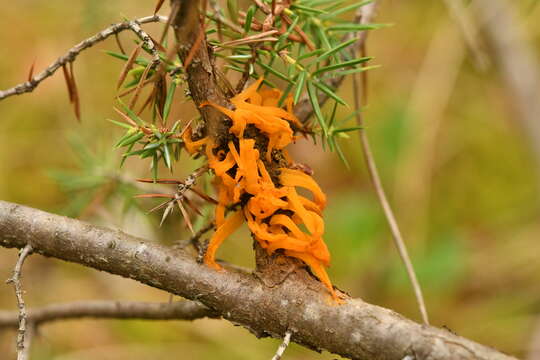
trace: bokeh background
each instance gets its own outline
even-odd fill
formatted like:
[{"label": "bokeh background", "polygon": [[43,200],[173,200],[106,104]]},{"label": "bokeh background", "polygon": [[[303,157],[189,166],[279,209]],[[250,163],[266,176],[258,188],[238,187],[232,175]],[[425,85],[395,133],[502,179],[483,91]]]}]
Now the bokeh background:
[{"label": "bokeh background", "polygon": [[[382,67],[370,72],[368,105],[364,111],[366,126],[383,181],[405,237],[424,292],[432,323],[512,354],[526,357],[540,331],[540,180],[528,134],[521,126],[514,99],[487,47],[475,54],[466,47],[459,27],[442,1],[411,1],[382,0],[377,22],[393,24],[370,34],[368,51]],[[52,212],[66,214],[166,243],[189,237],[177,212],[159,229],[159,215],[145,215],[155,202],[128,199],[143,191],[130,183],[130,179],[148,175],[148,162],[130,159],[122,172],[118,172],[120,152],[111,147],[122,132],[104,119],[117,117],[112,110],[116,80],[123,63],[106,55],[103,50],[117,50],[113,38],[80,55],[74,67],[81,99],[82,123],[77,123],[69,103],[63,77],[59,72],[30,94],[6,99],[0,103],[0,198]],[[420,320],[414,297],[366,172],[356,134],[341,142],[351,166],[348,170],[335,154],[326,152],[307,141],[300,141],[292,151],[297,160],[309,164],[330,200],[325,215],[327,230],[325,238],[334,259],[329,272],[334,283],[354,296],[397,311],[412,319]],[[80,320],[43,325],[32,349],[32,359],[270,359],[280,341],[269,339],[261,340],[225,321],[163,322]],[[156,1],[22,0],[2,3],[0,74],[0,89],[24,81],[33,61],[38,72],[73,45],[118,20],[150,15]],[[129,280],[55,260],[32,256],[25,265],[24,278],[28,306],[88,299],[168,301],[168,294]],[[540,49],[540,10],[535,1],[512,1],[533,53]],[[219,256],[238,265],[253,266],[250,236],[245,229],[224,243]],[[333,359],[337,356],[316,353],[292,344],[285,359]],[[0,279],[8,279],[16,259],[16,250],[0,249]],[[15,331],[0,332],[0,351],[7,359],[14,356]],[[0,309],[15,309],[15,299],[10,286],[0,284]],[[195,115],[194,107],[180,98],[173,110],[173,117],[187,119]],[[183,156],[173,175],[182,178],[197,167],[197,163]],[[348,80],[339,93],[351,102],[351,84]],[[126,32],[120,36],[126,47],[132,48],[134,37]],[[478,54],[490,60],[487,67],[478,66]],[[147,25],[149,33],[160,34],[158,25]]]}]

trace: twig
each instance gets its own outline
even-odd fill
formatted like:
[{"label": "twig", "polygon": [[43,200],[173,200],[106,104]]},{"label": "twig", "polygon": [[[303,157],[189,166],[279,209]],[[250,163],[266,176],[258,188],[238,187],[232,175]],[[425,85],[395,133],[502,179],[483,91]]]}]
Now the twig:
[{"label": "twig", "polygon": [[241,78],[238,82],[235,88],[235,93],[240,93],[244,88],[246,84],[250,77],[250,69],[253,64],[255,64],[257,58],[256,53],[257,45],[252,45],[254,46],[250,46],[251,50],[251,58],[246,63],[244,67],[244,71]]},{"label": "twig", "polygon": [[[359,130],[359,136],[363,153],[371,180],[380,203],[390,228],[393,239],[412,285],[421,315],[422,319],[425,324],[429,324],[429,320],[421,288],[418,281],[399,228],[393,212],[387,199],[371,149],[367,135],[365,131]],[[352,74],[353,86],[353,93],[355,108],[355,116],[359,127],[363,127],[362,102],[360,87],[357,74]],[[376,8],[376,3],[374,2],[359,9],[360,13],[357,16],[357,20],[361,23],[369,23],[375,14]],[[364,31],[359,34],[359,41],[355,44],[353,53],[364,48],[368,33]]]},{"label": "twig", "polygon": [[30,351],[33,341],[34,337],[36,334],[37,329],[34,323],[30,320],[28,321],[25,337],[25,346],[21,356],[22,359],[29,359],[30,357]]},{"label": "twig", "polygon": [[[144,31],[140,26],[141,22],[139,20],[135,20],[127,22],[127,27],[131,30],[141,39],[143,43],[151,53],[153,58],[151,67],[154,68],[160,63],[160,59],[158,51],[158,44],[154,43],[154,41],[151,36]],[[153,22],[157,22],[159,21],[164,22],[168,20],[164,17],[154,15],[153,18],[158,18]],[[118,33],[116,31],[115,35]]]},{"label": "twig", "polygon": [[289,329],[285,334],[284,338],[282,343],[277,350],[275,355],[273,356],[272,360],[280,360],[284,352],[287,348],[290,342],[291,337],[292,333]]},{"label": "twig", "polygon": [[17,350],[17,360],[26,360],[28,353],[26,349],[27,344],[25,340],[27,329],[28,321],[26,307],[23,296],[24,293],[21,281],[21,276],[22,268],[27,257],[32,251],[32,246],[28,244],[20,251],[18,260],[14,268],[13,273],[11,278],[7,280],[7,283],[12,283],[14,287],[18,306],[18,321]]},{"label": "twig", "polygon": [[33,91],[41,82],[52,75],[61,67],[66,64],[73,62],[81,52],[106,39],[110,36],[125,30],[131,30],[143,41],[153,56],[153,64],[159,62],[159,56],[153,42],[150,37],[139,25],[154,22],[167,22],[167,17],[155,15],[114,24],[91,37],[81,42],[73,47],[64,55],[59,58],[43,71],[35,76],[30,80],[0,92],[0,101],[8,97]]},{"label": "twig", "polygon": [[[422,292],[404,242],[398,225],[385,193],[370,146],[366,132],[361,130],[359,136],[364,156],[370,177],[376,193],[390,228],[394,242],[398,250],[400,256],[405,266],[409,278],[412,284],[423,322],[429,324],[428,316]],[[353,74],[353,94],[355,106],[355,116],[359,127],[363,127],[363,117],[361,111],[362,106],[360,90],[358,82],[357,74]]]},{"label": "twig", "polygon": [[[210,318],[218,318],[218,314],[197,302],[189,301],[183,301],[168,303],[158,303],[127,301],[82,301],[69,303],[48,305],[41,308],[29,309],[27,314],[28,322],[36,326],[51,322],[63,320],[69,320],[85,318],[106,319],[134,319],[157,320],[193,320],[207,317]],[[8,328],[16,327],[18,323],[16,312],[6,311],[0,311],[0,328]]]},{"label": "twig", "polygon": [[213,219],[211,220],[199,230],[190,238],[190,242],[198,242],[201,237],[202,236],[209,231],[214,228],[214,221]]},{"label": "twig", "polygon": [[257,34],[251,35],[240,39],[228,41],[222,44],[217,45],[222,49],[229,47],[256,43],[270,41],[278,41],[278,39],[271,36],[278,33],[278,30],[271,30]]},{"label": "twig", "polygon": [[155,182],[162,184],[176,184],[177,188],[175,194],[156,194],[158,193],[136,195],[135,198],[166,198],[170,199],[158,205],[150,210],[148,213],[165,208],[160,225],[161,226],[167,217],[172,211],[175,205],[177,205],[188,227],[193,235],[195,235],[189,215],[182,203],[184,201],[197,212],[199,210],[193,206],[186,195],[186,191],[190,190],[203,199],[212,203],[217,203],[214,199],[198,190],[192,187],[196,184],[196,179],[209,170],[207,165],[204,165],[196,170],[183,181],[172,179],[137,179],[138,182],[148,183],[150,182],[154,183]]},{"label": "twig", "polygon": [[237,33],[243,33],[243,28],[240,27],[228,19],[223,16],[222,15],[220,6],[218,2],[219,1],[211,0],[210,5],[211,7],[214,12],[213,17],[211,13],[206,15],[209,16],[215,21],[222,25],[224,25],[228,27],[232,30]]},{"label": "twig", "polygon": [[115,36],[115,40],[118,47],[122,54],[126,55],[126,52],[124,48],[118,35],[118,33],[116,33]]},{"label": "twig", "polygon": [[176,242],[173,246],[174,248],[183,249],[187,246],[189,245],[193,245],[197,251],[201,252],[201,245],[199,241],[202,236],[214,228],[214,219],[213,219],[209,221],[206,224],[194,234],[191,236],[189,240],[183,240]]}]

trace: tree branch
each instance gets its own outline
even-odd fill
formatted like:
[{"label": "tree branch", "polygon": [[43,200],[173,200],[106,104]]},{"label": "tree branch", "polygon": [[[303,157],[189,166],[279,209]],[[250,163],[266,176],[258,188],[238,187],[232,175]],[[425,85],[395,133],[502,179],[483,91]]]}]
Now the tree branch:
[{"label": "tree branch", "polygon": [[12,248],[22,248],[30,243],[35,253],[68,261],[136,280],[145,284],[200,302],[233,323],[241,325],[258,336],[283,337],[287,330],[292,330],[292,341],[316,350],[325,350],[354,359],[402,359],[409,355],[422,359],[512,359],[512,357],[453,334],[446,330],[418,324],[390,310],[366,303],[358,299],[351,299],[339,306],[332,304],[327,294],[317,280],[308,282],[295,270],[278,285],[267,286],[257,277],[250,273],[237,269],[228,268],[224,271],[216,271],[202,264],[198,264],[187,252],[175,250],[122,233],[16,204],[0,201],[0,246]]},{"label": "tree branch", "polygon": [[[49,322],[85,318],[108,319],[135,319],[158,320],[193,320],[207,317],[210,318],[219,318],[218,314],[210,310],[205,306],[193,301],[182,301],[170,303],[160,303],[113,301],[83,301],[70,303],[49,305],[41,308],[33,309],[28,310],[27,315],[28,323],[37,326]],[[0,328],[12,328],[18,326],[18,312],[10,311],[0,311]]]},{"label": "tree branch", "polygon": [[64,55],[59,58],[43,71],[30,79],[30,80],[0,92],[0,101],[11,96],[25,93],[33,91],[42,81],[51,76],[60,68],[65,64],[73,62],[81,52],[106,39],[110,36],[129,29],[133,31],[145,44],[152,53],[154,63],[159,62],[159,55],[150,37],[141,29],[140,24],[155,22],[167,22],[167,18],[159,15],[154,15],[141,18],[130,21],[126,21],[112,25],[93,36],[81,42],[73,47]]}]

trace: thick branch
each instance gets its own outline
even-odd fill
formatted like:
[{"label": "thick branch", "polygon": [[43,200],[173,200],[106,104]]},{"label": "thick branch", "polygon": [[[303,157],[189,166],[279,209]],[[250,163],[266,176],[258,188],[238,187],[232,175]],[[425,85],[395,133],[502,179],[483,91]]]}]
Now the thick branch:
[{"label": "thick branch", "polygon": [[322,349],[354,359],[402,359],[409,355],[422,359],[511,359],[511,357],[453,334],[445,330],[418,324],[390,310],[366,303],[358,299],[348,300],[342,305],[333,305],[327,295],[315,279],[309,284],[294,271],[280,284],[269,287],[253,274],[232,268],[219,272],[198,263],[186,252],[170,249],[123,233],[7,202],[0,201],[0,246],[22,248],[29,243],[36,253],[72,262],[129,278],[201,303],[214,310],[230,321],[243,326],[259,336],[283,337],[287,330],[292,330],[292,341],[314,349]]},{"label": "thick branch", "polygon": [[33,91],[41,82],[55,73],[60,68],[66,64],[74,61],[81,52],[106,39],[110,36],[117,34],[125,30],[132,30],[145,44],[153,54],[154,62],[159,62],[159,56],[150,37],[141,29],[140,24],[155,22],[166,22],[168,19],[162,16],[155,15],[145,17],[130,21],[126,21],[112,25],[93,36],[81,42],[73,47],[64,55],[59,58],[43,71],[30,79],[30,80],[0,92],[0,101],[8,97]]},{"label": "thick branch", "polygon": [[[40,308],[28,310],[27,316],[28,322],[34,325],[40,325],[44,323],[62,320],[79,319],[84,318],[107,319],[134,319],[157,320],[193,320],[206,317],[211,318],[215,318],[219,317],[216,313],[210,310],[205,306],[193,301],[182,301],[170,303],[158,303],[114,301],[84,301],[62,304],[56,304],[50,305]],[[13,328],[18,326],[18,312],[6,311],[0,311],[0,328]]]}]

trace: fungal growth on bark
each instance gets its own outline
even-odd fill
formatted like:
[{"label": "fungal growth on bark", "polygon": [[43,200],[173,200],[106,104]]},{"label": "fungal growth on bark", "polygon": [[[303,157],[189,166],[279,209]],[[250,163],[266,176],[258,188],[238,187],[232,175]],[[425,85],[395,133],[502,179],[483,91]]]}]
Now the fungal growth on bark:
[{"label": "fungal growth on bark", "polygon": [[[232,122],[226,147],[216,146],[215,141],[211,136],[196,141],[192,140],[190,130],[186,131],[183,139],[187,149],[192,153],[198,152],[204,147],[209,167],[215,173],[218,192],[218,204],[215,211],[215,219],[216,231],[211,239],[204,258],[206,264],[217,269],[221,268],[215,261],[215,254],[220,244],[245,221],[260,246],[271,254],[277,250],[283,250],[285,255],[297,258],[305,262],[328,289],[334,299],[338,300],[324,267],[329,265],[330,255],[322,237],[324,232],[324,222],[322,218],[322,212],[326,204],[326,196],[311,176],[299,170],[287,168],[293,164],[285,148],[294,140],[291,124],[301,127],[302,125],[292,112],[293,99],[290,95],[286,102],[286,110],[279,107],[278,102],[282,95],[278,89],[258,90],[263,79],[262,77],[244,91],[231,99],[234,111],[212,103],[205,103],[201,106],[213,106],[226,115]],[[282,154],[286,165],[270,173],[269,169],[275,168],[273,156],[278,150]],[[296,188],[308,189],[314,195],[312,199],[299,195]],[[250,138],[248,133],[257,134],[256,138]],[[306,230],[302,230],[298,225],[303,225]],[[231,214],[226,217],[227,209]]]}]

